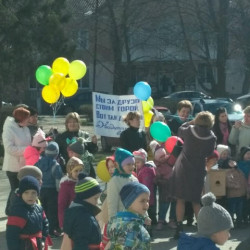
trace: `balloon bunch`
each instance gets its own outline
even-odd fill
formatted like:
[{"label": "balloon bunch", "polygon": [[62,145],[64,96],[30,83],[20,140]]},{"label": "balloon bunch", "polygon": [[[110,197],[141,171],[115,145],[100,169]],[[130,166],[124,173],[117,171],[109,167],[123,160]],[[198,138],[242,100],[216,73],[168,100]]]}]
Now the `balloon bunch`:
[{"label": "balloon bunch", "polygon": [[142,106],[143,110],[145,127],[149,127],[154,113],[150,110],[152,109],[154,105],[154,101],[152,97],[151,96],[151,89],[150,85],[146,82],[141,81],[137,83],[136,84],[134,87],[133,92],[136,97],[142,101]]},{"label": "balloon bunch", "polygon": [[[36,79],[40,84],[44,86],[42,90],[42,97],[44,101],[50,104],[60,104],[60,106],[63,102],[64,97],[68,97],[72,96],[76,93],[78,89],[78,85],[77,80],[81,79],[85,75],[87,70],[86,66],[84,62],[80,60],[76,60],[69,62],[66,58],[58,57],[53,62],[51,67],[47,65],[42,65],[37,68],[35,75],[36,75]],[[55,105],[53,106],[59,106]]]}]

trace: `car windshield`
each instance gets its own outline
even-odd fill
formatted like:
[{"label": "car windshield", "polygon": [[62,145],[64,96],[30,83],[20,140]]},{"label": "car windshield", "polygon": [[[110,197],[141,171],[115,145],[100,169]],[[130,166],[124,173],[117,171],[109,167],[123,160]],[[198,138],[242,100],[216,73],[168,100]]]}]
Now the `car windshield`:
[{"label": "car windshield", "polygon": [[240,111],[236,111],[234,108],[235,104],[231,103],[206,103],[208,104],[204,104],[204,110],[209,111],[213,114],[215,114],[217,109],[220,107],[222,107],[226,108],[228,114],[231,114],[240,113]]}]

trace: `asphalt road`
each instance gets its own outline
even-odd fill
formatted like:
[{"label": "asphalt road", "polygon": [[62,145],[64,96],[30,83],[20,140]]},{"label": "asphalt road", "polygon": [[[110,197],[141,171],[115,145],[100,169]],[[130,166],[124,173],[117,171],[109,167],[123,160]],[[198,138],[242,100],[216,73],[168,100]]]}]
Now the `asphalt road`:
[{"label": "asphalt road", "polygon": [[[9,184],[5,172],[0,170],[0,250],[7,250],[6,242],[5,237],[5,231],[7,218],[5,215],[4,211],[9,191]],[[166,225],[162,231],[153,230],[153,234],[152,249],[155,250],[165,250],[176,249],[177,241],[173,240],[172,237],[175,232]],[[250,225],[245,229],[237,229],[231,231],[231,237],[229,241],[225,245],[220,248],[224,250],[235,249],[239,242],[249,237],[250,233]],[[60,250],[61,238],[57,238],[59,239],[53,240],[54,244],[50,249]],[[188,227],[185,226],[184,228],[187,232],[196,230],[196,226]]]}]

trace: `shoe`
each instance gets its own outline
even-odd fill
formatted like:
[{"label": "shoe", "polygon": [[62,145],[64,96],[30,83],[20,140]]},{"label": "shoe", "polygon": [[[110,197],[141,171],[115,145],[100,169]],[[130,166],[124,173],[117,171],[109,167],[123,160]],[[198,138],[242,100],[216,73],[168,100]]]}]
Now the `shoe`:
[{"label": "shoe", "polygon": [[163,229],[163,222],[158,222],[157,227],[156,225],[156,230],[160,231],[161,230]]},{"label": "shoe", "polygon": [[176,229],[177,227],[176,223],[174,222],[176,221],[171,220],[170,222],[169,220],[168,227],[172,229]]},{"label": "shoe", "polygon": [[183,227],[182,222],[177,222],[177,227],[174,235],[174,239],[177,240],[179,239],[181,231],[182,233],[183,231]]}]

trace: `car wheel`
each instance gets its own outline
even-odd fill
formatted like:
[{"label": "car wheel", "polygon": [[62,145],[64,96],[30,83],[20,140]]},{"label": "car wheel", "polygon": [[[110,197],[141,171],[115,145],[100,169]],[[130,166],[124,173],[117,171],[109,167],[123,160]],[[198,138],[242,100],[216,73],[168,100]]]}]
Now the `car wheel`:
[{"label": "car wheel", "polygon": [[112,146],[109,145],[107,139],[105,137],[101,136],[101,142],[102,150],[105,152],[110,152],[112,147]]}]

